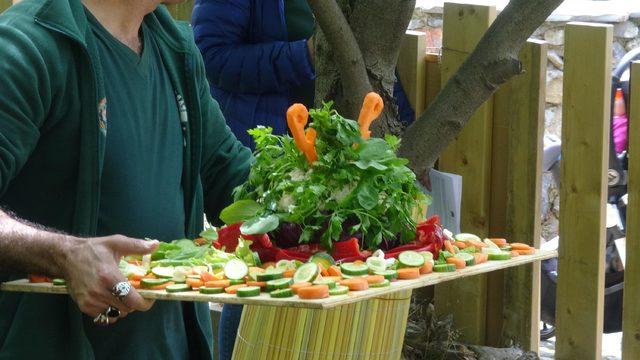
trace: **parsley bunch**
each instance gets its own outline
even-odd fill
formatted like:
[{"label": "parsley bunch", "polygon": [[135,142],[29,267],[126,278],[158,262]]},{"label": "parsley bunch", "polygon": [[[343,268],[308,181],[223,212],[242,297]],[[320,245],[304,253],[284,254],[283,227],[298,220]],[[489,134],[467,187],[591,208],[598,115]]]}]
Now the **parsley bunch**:
[{"label": "parsley bunch", "polygon": [[357,122],[342,117],[327,103],[322,109],[310,110],[310,115],[313,121],[309,126],[317,131],[316,148],[319,160],[310,165],[291,137],[272,135],[272,128],[260,127],[249,131],[256,143],[255,161],[247,182],[234,190],[234,203],[225,209],[219,217],[228,224],[244,220],[241,231],[246,234],[267,233],[288,222],[300,225],[302,232],[298,242],[307,243],[316,239],[327,249],[345,233],[349,235],[361,234],[364,247],[375,250],[384,239],[390,240],[398,237],[402,243],[414,240],[416,224],[411,214],[427,199],[415,184],[415,174],[406,166],[407,160],[397,157],[395,153],[399,146],[399,140],[394,136],[362,140]]}]

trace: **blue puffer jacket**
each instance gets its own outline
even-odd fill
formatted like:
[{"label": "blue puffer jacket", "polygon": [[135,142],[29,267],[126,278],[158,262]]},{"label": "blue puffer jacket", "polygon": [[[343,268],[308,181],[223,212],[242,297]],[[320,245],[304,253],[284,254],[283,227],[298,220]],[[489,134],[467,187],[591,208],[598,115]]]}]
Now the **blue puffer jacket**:
[{"label": "blue puffer jacket", "polygon": [[254,144],[246,130],[262,125],[273,127],[275,134],[286,133],[286,122],[285,113],[289,105],[289,90],[315,78],[315,74],[309,57],[306,40],[289,42],[284,15],[284,0],[196,0],[193,12],[192,23],[196,42],[203,55],[207,74],[211,87],[211,94],[219,103],[229,126],[242,143],[253,148]]}]

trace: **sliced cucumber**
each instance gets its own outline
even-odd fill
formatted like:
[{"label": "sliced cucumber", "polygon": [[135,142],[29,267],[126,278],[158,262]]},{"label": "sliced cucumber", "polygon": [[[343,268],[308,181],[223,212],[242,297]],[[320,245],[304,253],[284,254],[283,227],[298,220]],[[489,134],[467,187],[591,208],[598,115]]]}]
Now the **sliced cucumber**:
[{"label": "sliced cucumber", "polygon": [[284,278],[283,277],[284,271],[282,268],[275,268],[271,269],[268,269],[261,273],[257,273],[256,276],[257,280],[262,282],[267,281]]},{"label": "sliced cucumber", "polygon": [[144,287],[152,287],[165,284],[166,283],[170,281],[172,279],[167,278],[155,279],[143,278],[141,281],[141,285]]},{"label": "sliced cucumber", "polygon": [[366,259],[366,265],[368,266],[369,270],[373,272],[380,271],[385,271],[387,266],[385,259],[380,257],[373,257],[373,256]]},{"label": "sliced cucumber", "polygon": [[455,254],[454,257],[459,258],[465,261],[466,265],[466,266],[470,266],[474,265],[475,259],[476,258],[472,255],[468,253],[465,253],[462,252]]},{"label": "sliced cucumber", "polygon": [[207,287],[203,286],[198,290],[203,294],[219,294],[224,292],[224,288],[220,287]]},{"label": "sliced cucumber", "polygon": [[329,294],[332,296],[344,295],[348,294],[349,290],[348,286],[338,285],[334,288],[333,289],[329,289]]},{"label": "sliced cucumber", "polygon": [[244,279],[229,279],[230,285],[236,285],[243,284],[245,283]]},{"label": "sliced cucumber", "polygon": [[249,270],[247,265],[243,261],[234,259],[228,261],[224,267],[224,271],[225,275],[228,279],[241,279],[247,276]]},{"label": "sliced cucumber", "polygon": [[314,262],[312,263],[321,264],[327,270],[330,266],[335,264],[335,260],[328,253],[324,252],[319,252],[314,254],[313,254],[309,260],[309,262]]},{"label": "sliced cucumber", "polygon": [[53,279],[52,281],[54,286],[64,286],[66,285],[66,281],[63,279]]},{"label": "sliced cucumber", "polygon": [[274,298],[284,298],[291,297],[294,295],[292,290],[289,288],[283,288],[285,289],[280,289],[270,292],[270,296]]},{"label": "sliced cucumber", "polygon": [[397,279],[398,275],[397,271],[395,270],[386,270],[384,271],[378,271],[374,272],[374,275],[380,275],[384,277],[386,278],[384,279],[390,280]]},{"label": "sliced cucumber", "polygon": [[186,284],[172,284],[174,285],[169,285],[166,287],[166,291],[170,293],[174,293],[181,292],[190,291],[192,290],[190,286]]},{"label": "sliced cucumber", "polygon": [[494,242],[489,239],[484,239],[484,243],[490,248],[500,250],[500,247],[494,243]]},{"label": "sliced cucumber", "polygon": [[508,252],[512,251],[512,247],[510,246],[503,246],[499,248],[501,249],[500,250]]},{"label": "sliced cucumber", "polygon": [[465,242],[470,240],[474,240],[479,242],[483,241],[478,236],[473,234],[467,233],[461,233],[456,235],[455,234],[454,239],[457,241],[461,241]]},{"label": "sliced cucumber", "polygon": [[329,289],[332,289],[336,287],[336,283],[334,280],[326,279],[321,279],[319,280],[315,280],[313,283],[313,285],[327,285]]},{"label": "sliced cucumber", "polygon": [[288,288],[292,283],[292,279],[290,278],[280,278],[282,279],[277,279],[271,280],[266,282],[266,291],[269,292],[282,289]]},{"label": "sliced cucumber", "polygon": [[484,247],[482,249],[482,253],[485,254],[501,253],[503,251],[498,248]]},{"label": "sliced cucumber", "polygon": [[420,254],[414,251],[402,251],[398,256],[398,260],[400,264],[404,267],[422,267],[425,261],[424,257]]},{"label": "sliced cucumber", "polygon": [[260,287],[256,286],[245,286],[247,287],[242,287],[237,289],[237,296],[240,297],[252,297],[259,296],[261,291]]},{"label": "sliced cucumber", "polygon": [[276,268],[279,268],[285,270],[289,269],[296,266],[290,261],[285,259],[281,259],[283,260],[279,260],[276,264]]},{"label": "sliced cucumber", "polygon": [[184,269],[184,267],[176,267],[174,272],[173,274],[172,281],[178,283],[184,283],[186,280],[186,272]]},{"label": "sliced cucumber", "polygon": [[156,276],[160,278],[169,278],[169,279],[173,278],[175,270],[175,268],[171,266],[163,267],[165,266],[157,266],[153,268],[152,269],[152,273]]},{"label": "sliced cucumber", "polygon": [[438,264],[433,266],[433,272],[455,272],[456,270],[456,268],[454,264]]},{"label": "sliced cucumber", "polygon": [[385,259],[385,255],[383,251],[381,249],[377,249],[371,256],[372,257],[376,257],[380,258]]},{"label": "sliced cucumber", "polygon": [[418,254],[422,255],[425,261],[425,262],[432,261],[434,260],[433,253],[432,253],[428,251],[423,251]]},{"label": "sliced cucumber", "polygon": [[368,266],[366,264],[344,263],[340,265],[341,270],[343,274],[354,276],[364,275],[368,274],[368,270],[369,270]]},{"label": "sliced cucumber", "polygon": [[511,258],[511,253],[507,252],[501,252],[503,251],[496,253],[492,253],[488,254],[488,260],[494,260],[499,261],[510,260]]},{"label": "sliced cucumber", "polygon": [[377,288],[390,286],[390,281],[386,279],[384,281],[377,283],[369,284],[369,287],[372,288]]},{"label": "sliced cucumber", "polygon": [[313,282],[316,278],[319,272],[318,265],[315,263],[309,262],[311,263],[306,263],[298,267],[293,277],[293,283],[309,282]]}]

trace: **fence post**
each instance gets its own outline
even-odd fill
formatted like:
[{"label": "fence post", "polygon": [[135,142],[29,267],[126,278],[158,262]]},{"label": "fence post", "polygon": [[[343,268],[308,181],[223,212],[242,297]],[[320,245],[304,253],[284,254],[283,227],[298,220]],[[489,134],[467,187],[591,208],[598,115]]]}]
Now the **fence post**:
[{"label": "fence post", "polygon": [[[519,54],[525,72],[502,86],[494,96],[492,182],[492,193],[490,230],[492,235],[506,237],[511,242],[527,243],[538,248],[541,234],[540,213],[542,165],[542,138],[544,130],[544,107],[546,87],[547,43],[530,39]],[[539,345],[540,262],[525,265],[490,274],[487,293],[487,341],[489,345],[508,346],[512,342],[527,350],[538,352]]]},{"label": "fence post", "polygon": [[427,64],[425,60],[426,54],[426,35],[424,32],[412,31],[407,31],[403,37],[397,64],[397,70],[400,81],[411,106],[414,110],[416,119],[420,116],[425,109],[426,73],[426,68]]},{"label": "fence post", "polygon": [[629,142],[628,149],[630,159],[629,163],[627,219],[626,238],[626,257],[624,287],[623,316],[623,330],[622,355],[624,359],[640,359],[640,307],[638,307],[638,299],[640,292],[640,167],[638,160],[640,153],[640,62],[634,62],[631,69],[629,126],[628,138]]},{"label": "fence post", "polygon": [[562,148],[560,206],[560,235],[557,294],[556,321],[557,334],[556,359],[599,359],[601,355],[601,343],[603,327],[605,223],[605,213],[610,125],[612,46],[612,26],[601,24],[569,23],[565,29],[565,57],[563,97]]},{"label": "fence post", "polygon": [[[463,175],[461,227],[464,232],[471,232],[483,237],[488,236],[490,198],[492,134],[492,99],[479,108],[458,136],[446,149],[440,157],[439,168],[444,171]],[[496,6],[486,6],[450,3],[445,3],[443,15],[444,19],[443,39],[442,82],[445,83],[455,72],[475,46],[496,17]],[[455,326],[461,331],[463,342],[481,344],[485,343],[486,289],[486,275],[480,275],[436,286],[435,293],[436,310],[442,314],[453,314]]]}]

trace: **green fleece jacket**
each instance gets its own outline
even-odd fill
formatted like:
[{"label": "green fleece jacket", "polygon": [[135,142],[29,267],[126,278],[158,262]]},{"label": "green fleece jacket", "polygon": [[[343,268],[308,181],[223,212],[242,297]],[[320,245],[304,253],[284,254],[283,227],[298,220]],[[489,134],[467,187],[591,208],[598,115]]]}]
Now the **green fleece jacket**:
[{"label": "green fleece jacket", "polygon": [[[0,188],[0,205],[24,219],[79,236],[95,235],[100,201],[100,183],[106,137],[109,130],[104,84],[108,79],[103,78],[95,42],[80,0],[25,0],[0,15]],[[189,25],[175,23],[163,6],[143,19],[157,35],[159,49],[175,90],[184,139],[183,184],[186,217],[185,234],[194,238],[203,227],[203,211],[214,222],[222,208],[231,202],[231,190],[248,176],[251,153],[238,142],[226,125],[218,105],[210,96],[201,55],[194,43]],[[2,292],[0,296],[0,358],[89,359],[93,357],[90,345],[84,333],[79,310],[68,296],[18,294]],[[205,304],[185,303],[185,316],[194,323],[188,330],[191,354],[198,358],[211,358],[212,340],[209,312]],[[150,339],[150,343],[139,346],[153,346],[153,341],[171,341],[171,339]],[[0,280],[24,276],[24,274],[13,274]],[[12,269],[1,269],[4,274]],[[158,189],[159,197],[164,189]]]}]

